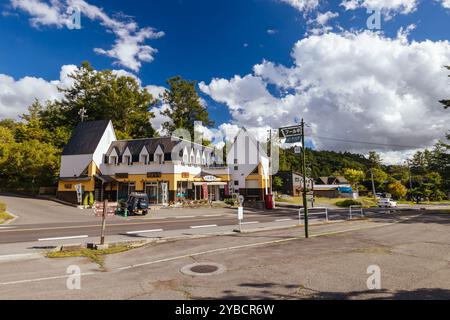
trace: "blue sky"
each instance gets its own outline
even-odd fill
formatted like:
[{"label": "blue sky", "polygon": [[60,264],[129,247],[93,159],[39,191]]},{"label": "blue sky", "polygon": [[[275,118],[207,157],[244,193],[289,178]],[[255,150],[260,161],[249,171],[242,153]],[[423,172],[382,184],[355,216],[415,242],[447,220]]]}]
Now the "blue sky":
[{"label": "blue sky", "polygon": [[[136,67],[110,55],[95,52],[94,47],[109,51],[118,37],[113,27],[81,10],[81,30],[69,30],[57,18],[44,16],[36,5],[43,4],[57,12],[64,12],[68,2],[82,0],[2,0],[0,8],[0,62],[0,74],[10,77],[17,81],[25,77],[42,78],[46,81],[60,80],[61,67],[67,65],[79,65],[81,61],[88,60],[97,69],[122,69],[133,73],[141,80],[143,85],[164,86],[167,78],[177,75],[204,83],[202,94],[217,125],[242,122],[247,126],[262,127],[281,124],[279,119],[266,119],[263,115],[252,120],[245,116],[247,99],[230,99],[231,94],[243,97],[247,94],[247,84],[254,80],[262,83],[268,92],[261,92],[276,104],[305,88],[298,85],[284,86],[263,74],[255,74],[254,68],[265,61],[290,69],[301,69],[301,60],[308,54],[320,55],[320,50],[313,53],[314,37],[325,42],[326,33],[333,35],[338,42],[344,40],[343,33],[360,34],[367,31],[366,22],[369,15],[366,11],[364,0],[341,0],[337,1],[307,0],[166,0],[140,1],[136,0],[82,1],[94,8],[101,8],[103,13],[115,21],[124,22],[135,21],[139,26],[136,30],[149,27],[165,34],[155,37],[149,37],[138,43],[139,46],[149,45],[158,51],[150,54],[154,61],[138,61],[140,65]],[[447,44],[450,27],[450,2],[445,0],[401,0],[405,5],[398,7],[380,7],[382,11],[381,29],[378,33],[382,41],[398,40],[398,29],[409,30],[402,48],[413,51],[413,41],[420,42],[424,48],[427,40],[441,46],[442,64],[447,60]],[[404,140],[397,132],[384,139],[379,139],[380,143],[388,141],[416,146],[417,142]],[[313,20],[326,12],[338,15],[321,25]],[[294,48],[302,39],[304,46],[301,57],[294,55]],[[236,75],[242,78],[248,77],[239,86],[231,81]],[[288,124],[293,122],[294,116],[287,112],[283,120]],[[228,87],[212,87],[214,79],[223,79],[220,84]],[[346,9],[342,4],[347,1],[357,6],[353,9]],[[295,74],[299,83],[303,80],[301,70]],[[317,116],[310,119],[318,126],[322,125]],[[278,76],[291,77],[282,71]],[[432,144],[431,135],[425,143]],[[330,47],[330,55],[337,48]],[[3,117],[14,113],[3,112]],[[354,70],[354,76],[358,77],[358,70]],[[433,132],[433,138],[438,139],[437,134]],[[360,38],[350,41],[364,41]],[[335,135],[330,130],[327,135]],[[319,66],[324,67],[325,61]]]}]

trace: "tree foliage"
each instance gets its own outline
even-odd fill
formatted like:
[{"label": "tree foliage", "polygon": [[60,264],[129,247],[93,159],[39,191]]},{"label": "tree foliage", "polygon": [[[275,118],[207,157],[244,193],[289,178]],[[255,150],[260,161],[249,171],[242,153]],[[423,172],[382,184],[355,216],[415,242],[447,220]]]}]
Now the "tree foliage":
[{"label": "tree foliage", "polygon": [[194,121],[201,121],[205,127],[213,126],[214,122],[209,117],[208,111],[202,104],[199,96],[196,90],[196,83],[193,81],[184,80],[179,76],[177,76],[166,80],[169,87],[163,94],[163,100],[169,107],[161,113],[169,117],[171,121],[168,121],[163,124],[163,128],[170,134],[176,130],[181,128],[189,131],[193,139],[194,135]]}]

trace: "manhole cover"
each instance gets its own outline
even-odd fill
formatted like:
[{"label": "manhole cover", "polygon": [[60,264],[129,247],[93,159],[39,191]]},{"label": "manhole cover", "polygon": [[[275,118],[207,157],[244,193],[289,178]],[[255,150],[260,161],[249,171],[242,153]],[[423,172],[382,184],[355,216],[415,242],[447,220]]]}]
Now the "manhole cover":
[{"label": "manhole cover", "polygon": [[183,267],[180,271],[184,274],[194,276],[205,276],[216,275],[224,272],[225,271],[225,267],[219,264],[215,263],[194,263],[196,264],[191,264]]},{"label": "manhole cover", "polygon": [[214,272],[218,270],[218,267],[213,265],[199,265],[191,268],[191,271],[195,273],[210,273]]}]

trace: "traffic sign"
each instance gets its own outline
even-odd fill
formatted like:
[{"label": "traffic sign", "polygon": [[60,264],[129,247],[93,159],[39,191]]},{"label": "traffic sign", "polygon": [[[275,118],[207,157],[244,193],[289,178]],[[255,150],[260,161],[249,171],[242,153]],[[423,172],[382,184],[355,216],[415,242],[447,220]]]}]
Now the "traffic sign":
[{"label": "traffic sign", "polygon": [[279,133],[280,137],[284,138],[293,137],[301,137],[302,133],[302,129],[301,125],[296,125],[294,126],[284,127],[279,129]]},{"label": "traffic sign", "polygon": [[296,146],[294,149],[295,154],[301,154],[302,150],[303,149],[299,146]]}]

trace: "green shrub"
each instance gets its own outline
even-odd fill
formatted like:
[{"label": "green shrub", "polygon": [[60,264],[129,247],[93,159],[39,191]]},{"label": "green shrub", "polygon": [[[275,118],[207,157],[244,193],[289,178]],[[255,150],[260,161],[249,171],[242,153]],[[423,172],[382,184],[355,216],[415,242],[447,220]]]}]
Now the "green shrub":
[{"label": "green shrub", "polygon": [[353,205],[360,205],[361,207],[362,203],[359,201],[358,201],[351,199],[348,199],[344,200],[336,202],[336,204],[338,207],[342,207],[347,208]]},{"label": "green shrub", "polygon": [[89,195],[87,194],[86,194],[83,201],[83,206],[88,206]]},{"label": "green shrub", "polygon": [[228,198],[224,200],[224,203],[228,205],[234,206],[236,202],[235,199],[231,198]]},{"label": "green shrub", "polygon": [[93,192],[90,192],[89,195],[89,205],[92,206],[93,206],[95,201],[94,200],[94,196]]},{"label": "green shrub", "polygon": [[6,210],[6,204],[0,202],[0,213],[7,211]]}]

